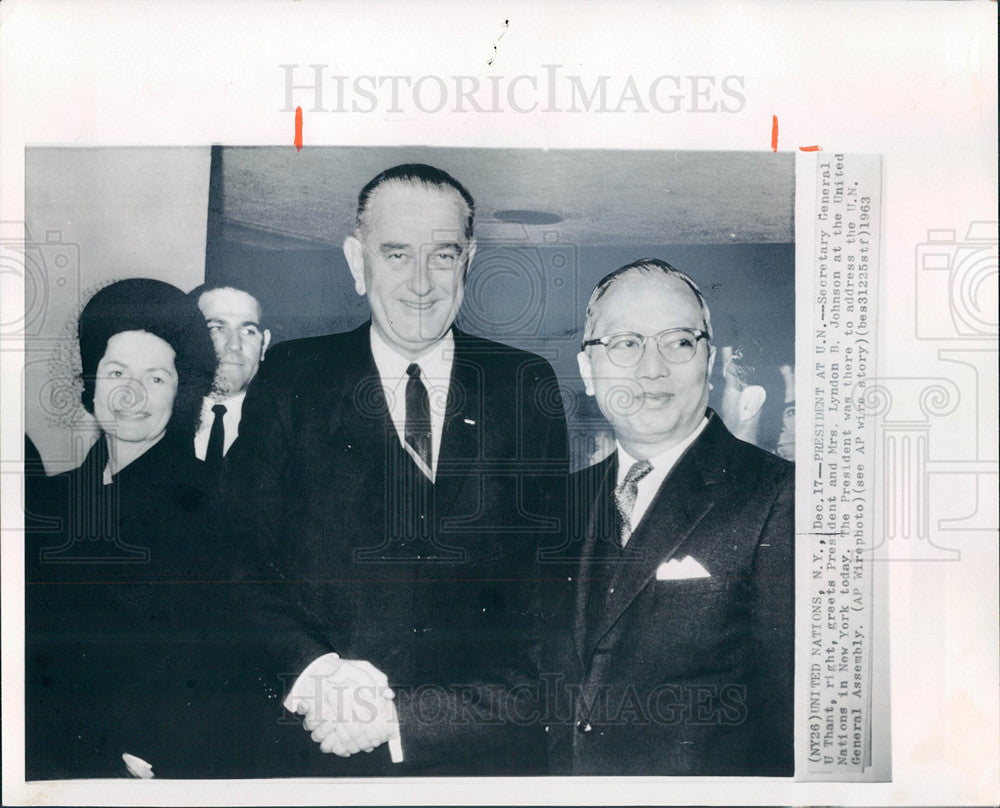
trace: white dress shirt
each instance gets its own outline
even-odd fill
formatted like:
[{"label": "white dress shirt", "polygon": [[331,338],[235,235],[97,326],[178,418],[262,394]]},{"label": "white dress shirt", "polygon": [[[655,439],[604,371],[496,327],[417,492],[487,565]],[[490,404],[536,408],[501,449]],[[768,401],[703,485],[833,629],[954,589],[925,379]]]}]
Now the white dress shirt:
[{"label": "white dress shirt", "polygon": [[[454,340],[451,330],[427,352],[415,360],[402,356],[379,335],[373,327],[370,332],[372,354],[379,373],[388,408],[401,444],[427,476],[433,481],[436,473],[441,444],[454,355]],[[417,454],[405,441],[407,367],[415,361],[421,368],[420,378],[427,390],[430,408],[432,440],[432,468],[427,470]]]},{"label": "white dress shirt", "polygon": [[223,400],[217,400],[211,397],[204,397],[200,423],[194,439],[195,454],[199,460],[205,460],[212,426],[215,416],[211,408],[217,404],[221,404],[227,408],[223,416],[224,435],[223,456],[227,453],[238,435],[239,426],[243,402],[247,392],[243,390]]},{"label": "white dress shirt", "polygon": [[[687,449],[697,439],[709,421],[706,416],[694,431],[680,443],[661,453],[648,459],[653,469],[638,482],[636,500],[630,521],[633,535],[662,484],[674,466]],[[617,485],[622,483],[628,471],[639,459],[632,457],[618,442],[617,446],[618,462]]]}]

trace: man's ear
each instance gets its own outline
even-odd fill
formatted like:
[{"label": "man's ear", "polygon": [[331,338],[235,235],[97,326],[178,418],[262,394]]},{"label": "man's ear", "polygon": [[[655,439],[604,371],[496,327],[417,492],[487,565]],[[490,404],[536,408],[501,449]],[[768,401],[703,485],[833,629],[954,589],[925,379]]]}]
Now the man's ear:
[{"label": "man's ear", "polygon": [[462,283],[467,284],[468,275],[475,253],[477,244],[474,238],[469,243],[466,248],[465,262],[462,271]]},{"label": "man's ear", "polygon": [[594,396],[595,392],[593,384],[593,378],[591,362],[585,350],[577,353],[577,359],[579,371],[584,383],[586,394],[590,396]]},{"label": "man's ear", "polygon": [[343,244],[343,249],[350,271],[355,283],[355,288],[358,295],[364,296],[366,292],[364,265],[364,247],[360,240],[354,235],[348,235]]},{"label": "man's ear", "polygon": [[263,361],[271,340],[271,333],[269,329],[264,329],[263,333],[263,337],[260,356],[260,361]]},{"label": "man's ear", "polygon": [[758,385],[752,385],[743,389],[740,394],[738,408],[738,417],[741,422],[745,422],[750,420],[756,416],[761,410],[766,399],[766,392],[764,388]]},{"label": "man's ear", "polygon": [[795,380],[794,367],[788,364],[780,365],[779,370],[783,378],[785,385],[785,394],[784,399],[785,403],[791,402],[795,400]]}]

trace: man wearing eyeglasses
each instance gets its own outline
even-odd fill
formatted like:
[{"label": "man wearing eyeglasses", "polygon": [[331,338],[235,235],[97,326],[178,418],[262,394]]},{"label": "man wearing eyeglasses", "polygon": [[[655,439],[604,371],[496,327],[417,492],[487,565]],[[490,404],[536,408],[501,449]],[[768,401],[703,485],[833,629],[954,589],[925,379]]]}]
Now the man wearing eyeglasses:
[{"label": "man wearing eyeglasses", "polygon": [[570,507],[585,516],[576,544],[580,561],[541,642],[541,668],[549,673],[549,743],[552,774],[639,775],[792,775],[793,583],[793,464],[734,438],[707,404],[714,353],[709,309],[691,278],[659,259],[646,259],[621,268],[601,280],[590,298],[579,366],[586,388],[616,432],[616,449],[607,459],[572,476]]}]

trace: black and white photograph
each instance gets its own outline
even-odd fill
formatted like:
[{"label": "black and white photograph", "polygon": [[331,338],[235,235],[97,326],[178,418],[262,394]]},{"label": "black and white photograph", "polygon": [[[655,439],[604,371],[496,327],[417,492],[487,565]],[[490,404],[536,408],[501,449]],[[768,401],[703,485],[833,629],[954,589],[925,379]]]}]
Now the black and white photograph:
[{"label": "black and white photograph", "polygon": [[[26,164],[28,228],[39,233],[73,221],[60,255],[106,254],[104,260],[66,268],[75,283],[45,288],[46,312],[67,310],[65,324],[46,316],[25,350],[51,349],[26,378],[26,436],[42,463],[26,480],[26,771],[30,780],[153,774],[162,777],[649,775],[792,775],[794,604],[794,160],[769,154],[384,148],[217,148],[205,149],[31,149]],[[194,234],[205,234],[201,274],[162,260],[186,252]],[[138,229],[158,233],[155,247],[118,241],[123,207]],[[167,216],[191,222],[163,232]]]},{"label": "black and white photograph", "polygon": [[996,4],[967,2],[529,4],[430,2],[13,0],[0,4],[0,300],[4,805],[361,804],[994,804],[1000,799],[997,340]]}]

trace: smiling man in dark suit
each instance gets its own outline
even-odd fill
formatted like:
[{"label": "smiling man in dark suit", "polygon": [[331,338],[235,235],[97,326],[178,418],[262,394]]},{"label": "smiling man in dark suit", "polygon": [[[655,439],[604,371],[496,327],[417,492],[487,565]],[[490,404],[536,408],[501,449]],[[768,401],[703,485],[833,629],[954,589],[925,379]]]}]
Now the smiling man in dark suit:
[{"label": "smiling man in dark suit", "polygon": [[297,713],[312,736],[287,725],[269,739],[262,770],[279,774],[356,775],[460,774],[521,774],[537,770],[544,758],[540,724],[528,721],[534,673],[525,646],[533,565],[540,532],[554,530],[555,488],[567,458],[565,421],[553,371],[537,356],[454,329],[475,249],[472,197],[460,183],[436,167],[400,165],[375,177],[360,193],[355,230],[343,244],[357,293],[368,297],[372,320],[352,332],[289,342],[272,347],[246,399],[230,488],[264,559],[264,578],[274,582],[263,594],[272,662],[265,674],[285,704],[285,724]]},{"label": "smiling man in dark suit", "polygon": [[707,404],[714,353],[710,314],[701,292],[688,276],[660,260],[648,259],[621,268],[601,280],[590,299],[579,366],[586,388],[616,432],[617,448],[607,459],[572,476],[569,513],[580,515],[579,562],[540,644],[540,667],[549,686],[548,729],[552,774],[721,775],[792,775],[793,583],[793,465],[734,438]]}]

